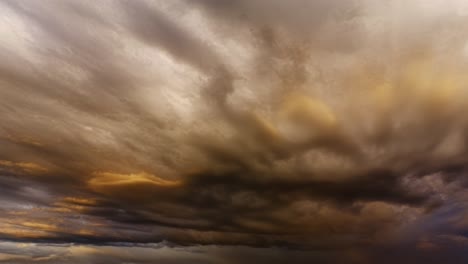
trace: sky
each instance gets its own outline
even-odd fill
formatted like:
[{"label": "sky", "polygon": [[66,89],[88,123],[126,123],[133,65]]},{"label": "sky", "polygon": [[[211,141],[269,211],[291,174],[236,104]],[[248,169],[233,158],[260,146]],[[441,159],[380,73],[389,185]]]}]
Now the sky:
[{"label": "sky", "polygon": [[222,263],[266,263],[371,264],[468,263],[468,255],[468,86],[468,2],[461,0],[106,0],[95,1],[51,0],[0,0],[0,263],[136,263],[141,264]]}]

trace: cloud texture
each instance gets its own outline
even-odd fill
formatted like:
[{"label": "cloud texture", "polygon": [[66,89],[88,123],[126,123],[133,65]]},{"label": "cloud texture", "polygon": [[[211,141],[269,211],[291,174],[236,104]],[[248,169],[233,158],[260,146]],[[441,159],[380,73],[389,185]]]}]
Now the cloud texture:
[{"label": "cloud texture", "polygon": [[[467,242],[467,131],[468,5],[462,1],[293,0],[95,1],[12,1],[0,1],[0,213],[0,260],[9,263],[62,263],[66,261],[76,263],[146,263],[159,258],[162,263],[239,263],[237,255],[267,263],[285,263],[293,257],[299,263],[372,263],[390,261],[409,263],[429,263],[456,255],[450,264],[468,260],[462,252]],[[380,257],[397,251],[402,259]]]}]

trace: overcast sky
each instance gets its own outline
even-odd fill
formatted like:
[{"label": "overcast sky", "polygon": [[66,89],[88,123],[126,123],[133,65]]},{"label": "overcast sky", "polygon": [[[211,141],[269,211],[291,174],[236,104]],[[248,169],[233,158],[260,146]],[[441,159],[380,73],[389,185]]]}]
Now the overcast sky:
[{"label": "overcast sky", "polygon": [[128,0],[77,1],[73,0],[0,0],[0,263],[226,263],[412,263],[468,263],[468,229],[468,2],[461,0],[179,0],[164,1]]}]

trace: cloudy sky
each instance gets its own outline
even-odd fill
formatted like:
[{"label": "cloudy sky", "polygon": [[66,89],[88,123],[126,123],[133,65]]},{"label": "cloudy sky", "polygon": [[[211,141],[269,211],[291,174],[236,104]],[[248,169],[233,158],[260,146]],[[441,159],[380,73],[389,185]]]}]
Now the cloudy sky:
[{"label": "cloudy sky", "polygon": [[0,263],[158,263],[167,264],[198,263],[357,263],[468,263],[468,67],[468,3],[463,0],[106,0],[95,1],[55,0],[0,0]]}]

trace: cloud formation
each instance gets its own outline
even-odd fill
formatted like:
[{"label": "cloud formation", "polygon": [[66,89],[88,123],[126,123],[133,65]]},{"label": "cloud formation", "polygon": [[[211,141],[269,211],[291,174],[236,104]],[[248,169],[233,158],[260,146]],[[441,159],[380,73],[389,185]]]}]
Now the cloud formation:
[{"label": "cloud formation", "polygon": [[[188,260],[214,264],[223,257],[226,263],[238,263],[236,252],[270,264],[278,253],[277,263],[296,257],[298,263],[314,260],[329,264],[349,259],[350,263],[373,263],[382,254],[395,251],[403,253],[400,261],[421,262],[431,255],[433,261],[461,251],[466,244],[466,187],[467,121],[464,115],[468,97],[466,89],[468,5],[460,0],[379,1],[375,0],[339,1],[270,0],[118,1],[83,2],[50,0],[42,2],[4,0],[0,5],[0,177],[0,237],[3,241],[0,261],[58,263],[62,261],[108,263],[120,258],[142,264],[162,253],[165,263]],[[175,246],[156,252],[152,247],[165,241]],[[132,251],[124,256],[117,248]]]}]

